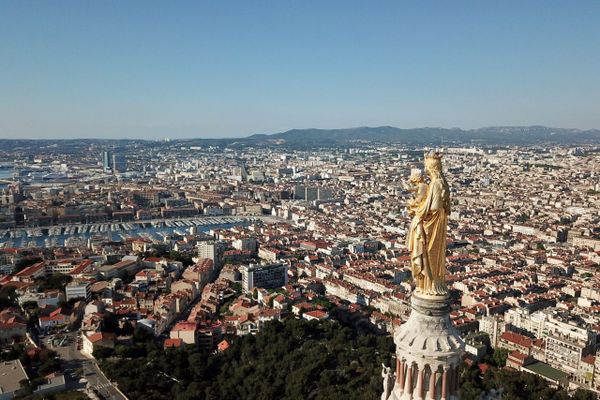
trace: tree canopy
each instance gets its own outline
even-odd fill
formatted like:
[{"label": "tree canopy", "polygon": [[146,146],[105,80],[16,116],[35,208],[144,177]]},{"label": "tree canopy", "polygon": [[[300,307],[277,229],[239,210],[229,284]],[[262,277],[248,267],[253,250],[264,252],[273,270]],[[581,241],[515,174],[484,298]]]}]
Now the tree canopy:
[{"label": "tree canopy", "polygon": [[[210,400],[225,399],[264,400],[278,399],[287,400],[371,400],[379,399],[382,391],[381,364],[392,365],[395,346],[391,337],[356,330],[334,321],[323,322],[288,319],[282,322],[268,322],[259,334],[228,338],[231,345],[224,353],[210,354],[192,346],[163,350],[149,336],[138,330],[134,335],[134,346],[118,346],[107,351],[100,365],[110,379],[117,382],[130,399],[159,400]],[[461,373],[461,400],[476,400],[492,389],[501,390],[505,399],[513,400],[546,399],[554,400],[569,399],[567,391],[561,388],[551,388],[546,381],[536,375],[491,366],[483,375],[476,362],[471,367],[463,366]],[[596,395],[579,389],[574,395],[576,400],[594,400]],[[489,358],[501,366],[506,360],[504,352],[498,352]]]},{"label": "tree canopy", "polygon": [[108,377],[119,382],[119,387],[132,399],[160,400],[165,399],[221,399],[236,398],[252,400],[281,399],[315,399],[374,400],[380,397],[382,389],[380,372],[382,363],[390,364],[394,346],[390,337],[371,335],[358,335],[350,329],[333,322],[311,322],[291,319],[284,322],[268,322],[257,336],[250,335],[233,339],[231,347],[222,354],[211,355],[189,346],[185,348],[149,351],[145,357],[126,359],[107,359],[101,364]]},{"label": "tree canopy", "polygon": [[[475,364],[470,367],[464,367],[461,374],[461,379],[460,392],[462,400],[480,400],[482,393],[488,392],[492,389],[502,391],[502,399],[513,400],[565,400],[570,399],[568,392],[563,388],[550,387],[549,383],[539,376],[525,372],[520,372],[515,370],[502,368],[490,368],[486,370],[485,374],[481,374],[479,367]],[[572,398],[579,400],[597,400],[596,395],[589,391],[579,389],[574,393]]]}]

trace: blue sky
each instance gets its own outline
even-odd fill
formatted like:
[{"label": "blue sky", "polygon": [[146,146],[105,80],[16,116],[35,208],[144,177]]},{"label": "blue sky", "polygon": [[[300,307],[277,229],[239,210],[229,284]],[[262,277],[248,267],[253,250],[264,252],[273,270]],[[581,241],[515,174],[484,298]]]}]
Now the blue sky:
[{"label": "blue sky", "polygon": [[0,0],[0,138],[27,137],[35,138],[96,137],[123,138],[232,137],[310,127],[329,128],[388,125],[403,127],[439,126],[469,128],[496,125],[523,125],[540,124],[557,127],[600,128],[600,1],[336,1],[133,1],[93,0],[55,1]]}]

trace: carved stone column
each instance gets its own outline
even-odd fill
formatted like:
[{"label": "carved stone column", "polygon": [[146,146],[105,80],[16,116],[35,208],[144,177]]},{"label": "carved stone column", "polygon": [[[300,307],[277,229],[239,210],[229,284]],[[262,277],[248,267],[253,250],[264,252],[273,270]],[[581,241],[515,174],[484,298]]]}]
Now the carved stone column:
[{"label": "carved stone column", "polygon": [[438,372],[433,370],[432,370],[430,375],[429,382],[428,396],[428,400],[436,400],[436,388],[437,378]]},{"label": "carved stone column", "polygon": [[417,382],[416,386],[415,395],[412,397],[416,400],[423,400],[424,398],[424,387],[423,383],[424,379],[424,370],[423,368],[419,368],[418,364],[416,367],[417,371]]},{"label": "carved stone column", "polygon": [[445,368],[444,369],[442,377],[441,396],[441,400],[448,400],[448,370],[449,369]]},{"label": "carved stone column", "polygon": [[448,390],[449,398],[452,399],[454,398],[455,392],[454,394],[455,388],[455,381],[454,383],[455,375],[455,369],[452,365],[449,370],[448,375],[449,375],[448,380]]},{"label": "carved stone column", "polygon": [[412,364],[407,367],[407,373],[405,385],[404,387],[409,399],[413,398],[412,397],[413,389],[413,368],[414,366]]},{"label": "carved stone column", "polygon": [[398,358],[397,361],[397,367],[396,376],[397,384],[399,388],[398,394],[402,394],[404,390],[405,382],[405,361]]},{"label": "carved stone column", "polygon": [[454,393],[457,399],[458,397],[459,399],[460,381],[460,374],[459,367],[457,364],[454,368],[455,373],[454,371],[455,376],[454,381]]}]

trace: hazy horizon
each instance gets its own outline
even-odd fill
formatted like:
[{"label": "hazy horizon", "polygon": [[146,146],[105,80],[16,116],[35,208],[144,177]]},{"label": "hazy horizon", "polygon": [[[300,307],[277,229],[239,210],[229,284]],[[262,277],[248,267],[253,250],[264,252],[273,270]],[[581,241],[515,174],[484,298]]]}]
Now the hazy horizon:
[{"label": "hazy horizon", "polygon": [[595,131],[600,130],[595,128],[585,129],[542,125],[538,124],[532,125],[496,125],[482,126],[468,129],[457,127],[435,126],[423,126],[405,127],[386,125],[358,126],[331,128],[310,127],[296,128],[292,128],[277,132],[269,132],[265,133],[257,132],[245,134],[225,136],[186,136],[182,137],[172,136],[165,136],[153,138],[135,137],[103,137],[95,136],[49,137],[33,137],[20,138],[2,137],[0,135],[0,140],[87,140],[141,140],[158,141],[167,139],[172,140],[210,139],[243,139],[255,135],[273,135],[293,130],[309,130],[313,129],[320,130],[335,130],[389,127],[408,130],[428,128],[435,129],[459,129],[463,131],[491,128],[524,128],[538,126],[556,129],[569,129],[585,131]]},{"label": "hazy horizon", "polygon": [[474,128],[493,126],[542,126],[584,129],[600,129],[600,75],[599,29],[600,3],[591,1],[568,3],[545,1],[489,3],[381,2],[377,6],[359,1],[318,3],[174,2],[88,2],[66,1],[55,3],[5,1],[0,16],[0,50],[3,56],[0,66],[0,138],[98,138],[103,139],[232,138],[312,127],[326,129],[368,126]]},{"label": "hazy horizon", "polygon": [[360,126],[332,128],[310,127],[292,128],[277,132],[259,133],[261,132],[226,136],[187,136],[183,137],[171,136],[166,136],[153,138],[135,137],[97,137],[91,136],[85,137],[81,136],[63,137],[29,137],[23,138],[0,137],[0,140],[88,140],[140,140],[159,141],[167,139],[169,140],[216,139],[242,139],[257,135],[273,135],[290,131],[295,130],[348,130],[366,128],[373,128],[390,127],[404,130],[421,129],[446,129],[451,130],[456,129],[464,131],[468,131],[480,129],[505,128],[517,128],[540,127],[555,129],[562,129],[586,131],[596,131],[600,130],[595,128],[584,129],[565,127],[547,126],[545,125],[536,124],[532,125],[494,125],[484,126],[466,129],[459,127],[419,126],[421,127],[402,127],[387,125]]}]

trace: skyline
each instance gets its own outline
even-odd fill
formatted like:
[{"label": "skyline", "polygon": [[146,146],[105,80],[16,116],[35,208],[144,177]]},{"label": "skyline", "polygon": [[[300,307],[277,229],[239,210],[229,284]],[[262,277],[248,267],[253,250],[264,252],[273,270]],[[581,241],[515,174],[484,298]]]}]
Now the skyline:
[{"label": "skyline", "polygon": [[531,125],[585,129],[600,128],[600,116],[593,107],[600,102],[600,52],[593,51],[600,43],[600,30],[594,25],[600,13],[600,3],[583,1],[568,5],[557,2],[507,2],[500,4],[437,3],[401,4],[383,2],[376,8],[360,2],[299,3],[201,3],[119,2],[85,3],[67,1],[56,3],[1,2],[0,35],[10,40],[0,41],[0,71],[4,78],[0,80],[0,138],[130,138],[134,139],[243,137],[258,133],[274,133],[296,128],[340,128],[389,125],[404,128],[432,126],[468,129],[490,126]]}]

